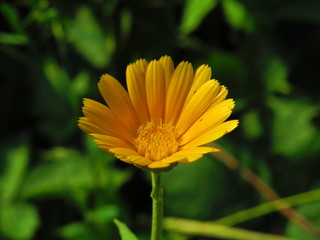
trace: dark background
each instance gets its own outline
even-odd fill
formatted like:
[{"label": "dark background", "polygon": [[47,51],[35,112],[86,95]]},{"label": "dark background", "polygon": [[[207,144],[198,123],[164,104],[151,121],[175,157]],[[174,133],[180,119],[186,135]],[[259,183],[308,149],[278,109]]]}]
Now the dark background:
[{"label": "dark background", "polygon": [[[33,0],[0,2],[0,124],[1,128],[0,163],[0,239],[18,240],[37,239],[60,239],[81,240],[120,239],[112,220],[118,218],[127,223],[140,239],[148,239],[151,212],[150,183],[148,174],[132,166],[126,165],[98,149],[77,126],[77,120],[81,115],[82,97],[90,98],[103,102],[96,85],[103,72],[111,74],[125,84],[125,66],[139,58],[150,60],[169,54],[177,65],[182,60],[192,61],[194,68],[205,63],[212,67],[213,77],[229,88],[229,97],[236,99],[236,107],[231,118],[240,120],[240,127],[217,142],[234,156],[243,168],[250,170],[283,198],[319,188],[320,182],[320,96],[319,92],[320,46],[320,1],[312,0],[277,1],[273,0],[187,0],[153,0],[149,1],[111,0],[67,1]],[[266,202],[265,197],[252,186],[253,182],[243,179],[240,173],[231,169],[218,157],[207,156],[195,163],[179,165],[169,173],[164,173],[165,199],[165,215],[207,221],[212,221]],[[261,213],[256,219],[250,211],[236,226],[256,231],[287,236],[303,240],[318,239],[276,211],[270,214]],[[294,209],[316,226],[320,227],[320,192],[316,195],[305,195],[291,199]],[[166,240],[209,239],[198,235],[191,237],[166,230]]]}]

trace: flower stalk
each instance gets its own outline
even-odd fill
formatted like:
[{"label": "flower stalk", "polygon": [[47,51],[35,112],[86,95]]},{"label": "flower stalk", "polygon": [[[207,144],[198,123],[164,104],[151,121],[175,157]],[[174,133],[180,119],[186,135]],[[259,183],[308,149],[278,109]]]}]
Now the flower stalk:
[{"label": "flower stalk", "polygon": [[162,239],[163,217],[163,189],[161,185],[161,173],[159,172],[153,172],[152,170],[151,174],[152,178],[152,191],[150,197],[151,195],[152,201],[152,223],[151,236],[151,240],[160,240]]}]

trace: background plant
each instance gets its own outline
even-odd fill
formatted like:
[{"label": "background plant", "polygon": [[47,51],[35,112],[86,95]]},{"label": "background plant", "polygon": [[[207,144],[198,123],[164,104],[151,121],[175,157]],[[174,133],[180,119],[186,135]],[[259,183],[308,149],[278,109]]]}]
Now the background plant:
[{"label": "background plant", "polygon": [[[96,85],[101,74],[107,72],[123,82],[126,64],[140,58],[154,59],[166,54],[171,55],[175,61],[189,60],[196,66],[205,62],[213,68],[213,77],[229,87],[230,96],[237,101],[234,117],[242,122],[238,129],[221,140],[219,144],[235,157],[241,166],[252,171],[281,196],[285,197],[319,188],[319,159],[320,153],[318,77],[319,73],[320,39],[320,2],[311,0],[283,1],[208,0],[166,1],[104,1],[100,0],[82,1],[27,1],[3,1],[0,6],[1,17],[0,42],[1,103],[0,228],[1,239],[119,239],[113,221],[115,217],[127,223],[140,239],[148,239],[151,208],[149,196],[150,189],[149,180],[140,170],[123,164],[102,152],[78,130],[76,122],[81,113],[81,98],[85,96],[101,101]],[[208,156],[192,164],[182,165],[163,175],[166,192],[166,216],[212,221],[266,202],[265,198],[235,171],[231,170],[215,157]],[[297,239],[317,239],[277,212],[266,214],[249,214],[247,219],[237,223],[237,227],[272,234],[279,234]],[[296,210],[316,227],[320,224],[320,206],[318,200],[310,194],[302,196],[304,200],[294,205]],[[166,239],[206,239],[198,234],[191,237],[169,230]]]}]

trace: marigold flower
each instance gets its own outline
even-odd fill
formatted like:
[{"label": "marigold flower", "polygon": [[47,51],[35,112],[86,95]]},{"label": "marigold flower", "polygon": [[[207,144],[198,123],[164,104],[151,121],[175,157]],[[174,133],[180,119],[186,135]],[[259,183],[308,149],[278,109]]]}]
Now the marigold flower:
[{"label": "marigold flower", "polygon": [[187,62],[181,62],[175,69],[172,59],[165,55],[158,60],[154,60],[149,63],[143,58],[127,66],[126,73],[127,92],[117,80],[108,74],[104,74],[99,81],[98,86],[101,94],[108,106],[89,99],[84,99],[84,105],[83,109],[84,117],[79,118],[79,127],[94,138],[99,148],[111,153],[124,162],[152,169],[165,168],[178,163],[195,161],[204,154],[220,150],[203,145],[218,139],[238,126],[238,120],[225,121],[230,115],[234,106],[234,101],[226,98],[228,92],[225,86],[220,85],[218,81],[211,79],[211,68],[206,65],[202,65],[194,72],[191,64]]}]

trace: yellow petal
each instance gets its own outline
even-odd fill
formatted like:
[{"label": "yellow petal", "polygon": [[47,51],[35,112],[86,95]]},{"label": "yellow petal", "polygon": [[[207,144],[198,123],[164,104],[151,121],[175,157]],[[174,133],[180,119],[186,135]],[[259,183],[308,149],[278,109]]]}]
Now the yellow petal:
[{"label": "yellow petal", "polygon": [[127,156],[123,156],[117,155],[115,153],[115,157],[116,157],[120,160],[126,163],[133,164],[135,164],[130,160],[129,160]]},{"label": "yellow petal", "polygon": [[163,159],[160,161],[163,162],[168,163],[179,162],[183,161],[186,157],[187,156],[182,155],[180,156],[170,156]]},{"label": "yellow petal", "polygon": [[225,86],[221,85],[219,91],[219,92],[212,102],[210,107],[209,108],[209,109],[214,107],[218,104],[222,102],[226,99],[228,92],[227,88]]},{"label": "yellow petal", "polygon": [[133,164],[133,162],[131,159],[130,160],[128,156],[120,155],[115,154],[112,152],[110,152],[110,148],[108,146],[102,145],[98,145],[99,148],[109,153],[110,153],[114,154],[115,157],[124,162],[131,164]]},{"label": "yellow petal", "polygon": [[138,153],[131,149],[127,148],[111,148],[107,150],[109,151],[108,152],[112,153],[119,159],[127,163],[133,164],[132,157],[136,157],[141,156]]},{"label": "yellow petal", "polygon": [[[173,162],[190,162],[196,160],[198,158],[200,158],[202,155],[210,152],[214,152],[218,151],[218,149],[209,147],[192,147],[194,148],[189,148],[183,149],[162,160],[164,162],[172,163]],[[200,156],[199,157],[195,159],[195,156]]]},{"label": "yellow petal", "polygon": [[130,160],[135,164],[138,165],[142,166],[146,166],[152,163],[152,161],[142,156],[128,156],[130,157],[126,157]]},{"label": "yellow petal", "polygon": [[99,127],[92,123],[85,117],[80,117],[78,121],[78,125],[80,129],[86,133],[90,134],[91,133],[97,133],[104,134],[107,132],[104,129]]},{"label": "yellow petal", "polygon": [[133,135],[135,134],[138,126],[137,116],[128,94],[119,82],[111,76],[105,73],[101,78],[98,84],[99,89],[102,96],[118,120],[122,122],[124,126],[126,126],[130,133]]},{"label": "yellow petal", "polygon": [[182,156],[182,155],[186,156],[191,155],[200,154],[202,155],[210,152],[214,152],[218,151],[218,149],[210,147],[193,147],[195,148],[190,148],[181,150],[173,154],[173,156]]},{"label": "yellow petal", "polygon": [[188,163],[193,162],[201,158],[203,155],[199,154],[196,154],[192,155],[187,155],[189,156],[181,161],[178,162],[182,163]]},{"label": "yellow petal", "polygon": [[181,138],[182,139],[181,144],[182,145],[183,145],[189,142],[208,131],[213,128],[214,128],[220,124],[228,118],[231,114],[232,110],[234,106],[234,102],[231,98],[222,102],[209,110],[202,115],[185,133]]},{"label": "yellow petal", "polygon": [[[197,160],[201,158],[202,156],[203,158],[203,154],[189,154],[185,160],[185,161],[182,162],[190,162],[189,163]],[[213,151],[209,151],[212,152],[219,152],[220,150],[221,149],[214,148]],[[183,161],[179,161],[181,162]]]},{"label": "yellow petal", "polygon": [[128,65],[128,66],[126,70],[126,77],[128,92],[133,105],[137,113],[140,124],[142,124],[148,121],[149,119],[149,114],[147,105],[145,79],[145,75],[147,64],[148,64],[146,60],[142,59],[141,59],[132,64]]},{"label": "yellow petal", "polygon": [[174,72],[174,65],[172,60],[171,57],[167,56],[164,56],[160,58],[159,61],[163,66],[165,73],[166,85],[165,83],[165,87],[167,91],[173,72]]},{"label": "yellow petal", "polygon": [[170,165],[171,164],[160,161],[155,161],[157,162],[153,162],[147,166],[149,167],[147,168],[154,168],[152,169],[157,168],[162,168],[170,166]]},{"label": "yellow petal", "polygon": [[141,59],[136,62],[141,62],[141,66],[140,64],[142,71],[143,69],[144,75],[148,65],[148,61],[144,59]]},{"label": "yellow petal", "polygon": [[130,141],[134,138],[133,137],[125,127],[113,114],[109,108],[100,103],[90,99],[84,99],[84,103],[83,112],[85,116],[88,120],[89,121],[95,125],[100,127],[100,128],[104,129],[104,134],[107,135],[117,136],[118,137],[125,140]]},{"label": "yellow petal", "polygon": [[181,62],[177,67],[174,72],[170,81],[166,99],[165,120],[173,125],[175,125],[177,119],[184,105],[185,101],[190,89],[193,79],[193,72],[192,65],[187,62]]},{"label": "yellow petal", "polygon": [[201,65],[201,66],[197,68],[191,88],[189,92],[186,100],[186,104],[189,102],[192,97],[204,83],[210,80],[211,76],[211,68],[207,65]]},{"label": "yellow petal", "polygon": [[[98,148],[99,148],[104,151],[112,154],[117,158],[127,163],[128,163],[132,164],[133,162],[126,157],[128,156],[117,155],[109,151],[110,149],[110,147],[106,145],[99,145],[97,144]],[[95,139],[96,144],[97,142]]]},{"label": "yellow petal", "polygon": [[219,83],[215,80],[210,80],[203,84],[199,89],[192,97],[185,107],[183,109],[180,117],[177,123],[176,128],[178,130],[178,134],[181,135],[187,131],[195,122],[206,111],[217,94],[219,89]]},{"label": "yellow petal", "polygon": [[96,139],[95,140],[95,141],[98,146],[104,146],[108,148],[133,148],[132,144],[129,144],[129,143],[122,140],[118,138],[110,136],[99,134],[89,134]]},{"label": "yellow petal", "polygon": [[214,128],[210,130],[198,137],[186,144],[181,148],[186,149],[194,147],[203,145],[216,140],[226,134],[230,132],[238,126],[239,121],[237,120],[231,120],[221,124],[215,128]]},{"label": "yellow petal", "polygon": [[150,115],[150,119],[154,119],[154,120],[158,121],[163,118],[165,103],[165,76],[162,64],[159,62],[155,60],[149,63],[146,73],[146,92],[147,102],[149,110]]},{"label": "yellow petal", "polygon": [[116,154],[114,155],[125,156],[139,156],[141,155],[134,150],[130,148],[112,148],[108,150],[111,151],[109,152]]}]

